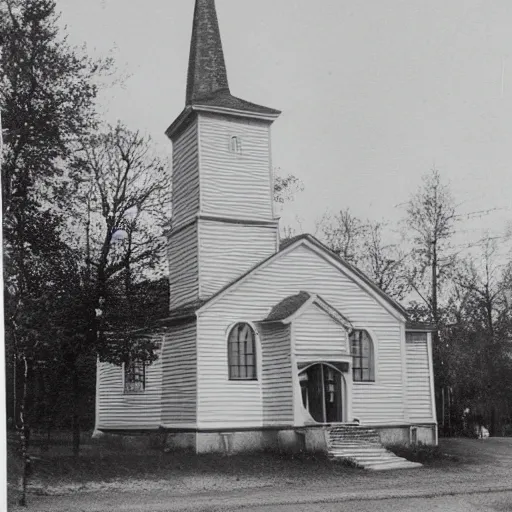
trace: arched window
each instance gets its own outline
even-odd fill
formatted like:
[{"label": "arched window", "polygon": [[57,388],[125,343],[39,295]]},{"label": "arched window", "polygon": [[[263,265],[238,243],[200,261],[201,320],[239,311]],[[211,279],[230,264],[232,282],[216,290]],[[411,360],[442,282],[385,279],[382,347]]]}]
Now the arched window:
[{"label": "arched window", "polygon": [[353,357],[353,381],[358,382],[375,382],[375,372],[374,349],[372,340],[367,331],[361,330],[356,330],[350,335],[351,349],[351,353]]},{"label": "arched window", "polygon": [[230,152],[235,153],[241,153],[241,140],[239,137],[235,136],[231,136],[230,141],[230,147],[229,145]]},{"label": "arched window", "polygon": [[228,338],[228,353],[229,375],[229,380],[257,380],[256,365],[255,335],[254,331],[250,325],[246,323],[239,323],[233,327]]}]

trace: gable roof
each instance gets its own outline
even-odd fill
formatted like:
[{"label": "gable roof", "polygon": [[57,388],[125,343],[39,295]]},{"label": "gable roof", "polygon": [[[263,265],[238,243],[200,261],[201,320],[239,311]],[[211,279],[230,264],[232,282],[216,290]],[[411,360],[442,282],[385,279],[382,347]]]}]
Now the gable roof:
[{"label": "gable roof", "polygon": [[273,255],[259,263],[247,272],[231,282],[224,287],[207,300],[200,309],[207,306],[222,294],[257,270],[259,268],[278,257],[289,248],[304,241],[308,242],[327,255],[331,257],[352,273],[358,278],[393,309],[397,313],[402,317],[407,320],[408,316],[406,309],[384,292],[370,279],[365,274],[332,251],[317,239],[309,234],[302,234],[286,241],[282,244],[279,251]]},{"label": "gable roof", "polygon": [[264,322],[281,321],[289,317],[298,311],[311,297],[309,293],[302,290],[299,294],[287,297],[273,307],[269,315],[264,320]]},{"label": "gable roof", "polygon": [[306,309],[312,304],[316,306],[338,323],[350,330],[353,328],[352,323],[342,314],[321,297],[317,295],[302,291],[298,294],[287,297],[274,306],[269,314],[263,321],[264,323],[269,322],[277,322],[290,323],[295,317],[300,315],[302,311]]},{"label": "gable roof", "polygon": [[[406,330],[415,330],[434,331],[438,329],[432,324],[408,321],[408,313],[400,304],[390,297],[363,273],[330,250],[313,236],[308,234],[302,234],[283,241],[278,252],[263,260],[248,271],[225,286],[208,299],[191,302],[170,311],[168,316],[160,321],[159,324],[171,324],[177,321],[182,321],[196,317],[196,312],[207,306],[216,299],[264,265],[277,258],[290,247],[303,241],[307,241],[332,257],[363,280],[377,295],[383,299],[406,320]],[[311,297],[308,292],[302,292],[294,296],[288,297],[275,306],[269,315],[276,319],[281,317],[287,312],[297,311]],[[319,300],[323,299],[317,296]]]}]

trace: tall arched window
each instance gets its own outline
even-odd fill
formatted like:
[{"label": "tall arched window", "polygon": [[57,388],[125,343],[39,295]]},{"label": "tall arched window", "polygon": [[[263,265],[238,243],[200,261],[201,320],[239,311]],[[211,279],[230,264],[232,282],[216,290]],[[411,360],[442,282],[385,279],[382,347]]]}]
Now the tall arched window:
[{"label": "tall arched window", "polygon": [[353,381],[358,382],[375,382],[375,367],[373,342],[367,331],[361,330],[356,330],[350,335],[351,349],[351,353],[353,357]]},{"label": "tall arched window", "polygon": [[256,358],[255,335],[254,331],[250,325],[246,323],[239,323],[233,327],[228,338],[228,353],[229,375],[229,380],[257,380],[256,365]]}]

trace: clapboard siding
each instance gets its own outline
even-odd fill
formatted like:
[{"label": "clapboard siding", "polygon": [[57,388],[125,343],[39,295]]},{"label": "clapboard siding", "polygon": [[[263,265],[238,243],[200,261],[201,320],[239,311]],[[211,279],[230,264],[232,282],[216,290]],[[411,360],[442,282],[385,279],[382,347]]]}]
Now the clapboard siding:
[{"label": "clapboard siding", "polygon": [[162,421],[164,425],[194,424],[196,420],[197,388],[196,384],[197,372],[196,361],[197,357],[196,342],[196,322],[172,326],[166,334],[162,357],[163,376],[162,381]]},{"label": "clapboard siding", "polygon": [[[393,316],[373,297],[347,276],[305,245],[301,244],[281,255],[268,264],[256,270],[252,275],[200,313],[199,344],[199,362],[200,400],[208,410],[206,421],[221,421],[225,417],[230,422],[237,422],[246,412],[257,419],[258,409],[250,410],[249,401],[257,402],[258,390],[256,386],[242,393],[237,389],[237,400],[230,401],[232,388],[227,383],[226,347],[226,328],[232,323],[245,320],[257,321],[266,317],[272,307],[281,300],[302,290],[317,294],[351,320],[355,327],[368,329],[374,336],[378,357],[377,382],[363,385],[353,384],[353,414],[363,422],[404,421],[404,414],[401,345],[401,323]],[[226,403],[226,411],[216,412],[213,405],[217,399]],[[200,403],[200,415],[204,410]],[[247,402],[239,402],[247,398]]]},{"label": "clapboard siding", "polygon": [[97,429],[154,429],[160,427],[161,415],[161,398],[162,364],[159,350],[159,358],[146,368],[146,387],[144,392],[135,394],[124,394],[124,379],[122,367],[106,363],[98,363],[97,409],[98,413],[97,424]]},{"label": "clapboard siding", "polygon": [[[273,195],[271,179],[270,148],[270,125],[265,122],[206,115],[199,115],[200,161],[201,213],[239,219],[272,220],[272,207]],[[230,140],[233,135],[241,138],[241,154],[230,152]]]},{"label": "clapboard siding", "polygon": [[293,391],[291,363],[291,350],[290,329],[289,325],[275,324],[261,324],[260,333],[262,356],[262,373],[263,421],[264,425],[281,424],[279,425],[293,424]]},{"label": "clapboard siding", "polygon": [[172,192],[173,222],[174,227],[177,227],[191,216],[199,212],[200,197],[199,182],[198,135],[198,130],[197,121],[194,121],[180,136],[173,144],[173,174],[172,178],[173,184]]},{"label": "clapboard siding", "polygon": [[[201,429],[221,425],[226,428],[231,427],[257,427],[262,425],[261,369],[258,370],[259,376],[257,381],[230,381],[228,372],[227,351],[227,343],[228,329],[233,323],[229,320],[225,321],[226,311],[222,318],[209,317],[206,319],[198,318],[198,425]],[[258,368],[262,364],[258,360]]]},{"label": "clapboard siding", "polygon": [[198,298],[198,233],[197,222],[169,236],[168,247],[169,275],[170,291],[170,308],[172,309]]},{"label": "clapboard siding", "polygon": [[199,220],[200,255],[199,278],[200,298],[208,298],[223,287],[245,273],[256,265],[276,252],[277,236],[277,227],[269,227],[233,224]]},{"label": "clapboard siding", "polygon": [[408,333],[406,339],[406,357],[407,395],[409,414],[411,421],[433,420],[432,409],[432,402],[430,380],[430,374],[427,343],[427,334]]},{"label": "clapboard siding", "polygon": [[313,304],[294,322],[295,344],[295,353],[297,362],[305,362],[319,360],[336,360],[343,356],[347,356],[347,337],[345,329],[317,306]]}]

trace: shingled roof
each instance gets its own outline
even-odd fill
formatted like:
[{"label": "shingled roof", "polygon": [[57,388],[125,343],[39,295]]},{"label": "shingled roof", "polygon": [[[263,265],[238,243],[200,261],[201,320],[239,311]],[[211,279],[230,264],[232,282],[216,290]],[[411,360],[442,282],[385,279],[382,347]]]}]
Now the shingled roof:
[{"label": "shingled roof", "polygon": [[299,294],[287,297],[273,307],[271,311],[267,317],[264,321],[268,322],[279,321],[286,319],[300,309],[311,297],[309,293],[302,290]]},{"label": "shingled roof", "polygon": [[189,60],[186,100],[186,106],[204,106],[217,107],[270,115],[278,115],[280,111],[254,104],[231,95],[229,87],[227,72],[217,16],[214,0],[196,0]]}]

